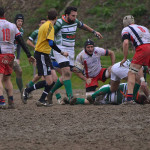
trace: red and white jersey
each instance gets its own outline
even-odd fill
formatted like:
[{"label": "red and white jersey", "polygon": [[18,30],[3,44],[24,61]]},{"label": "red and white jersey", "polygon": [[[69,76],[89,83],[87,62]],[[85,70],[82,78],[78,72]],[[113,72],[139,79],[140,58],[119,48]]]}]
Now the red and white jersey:
[{"label": "red and white jersey", "polygon": [[140,25],[134,24],[132,24],[128,26],[123,29],[121,35],[122,35],[122,39],[129,39],[131,42],[132,40],[132,42],[135,47],[135,48],[139,46],[139,45],[146,44],[150,43],[150,34],[149,30],[145,27]]},{"label": "red and white jersey", "polygon": [[0,53],[3,54],[9,53],[10,54],[14,54],[14,50],[15,50],[14,44],[15,36],[20,35],[20,33],[18,29],[15,24],[12,23],[6,20],[4,19],[6,18],[0,18]]},{"label": "red and white jersey", "polygon": [[84,51],[86,50],[82,50],[78,55],[77,54],[76,61],[82,64],[83,66],[84,64],[84,69],[86,77],[96,77],[99,73],[102,67],[101,66],[101,62],[100,58],[101,56],[105,56],[106,54],[106,50],[102,48],[98,47],[94,47],[94,51],[92,56],[90,56]]}]

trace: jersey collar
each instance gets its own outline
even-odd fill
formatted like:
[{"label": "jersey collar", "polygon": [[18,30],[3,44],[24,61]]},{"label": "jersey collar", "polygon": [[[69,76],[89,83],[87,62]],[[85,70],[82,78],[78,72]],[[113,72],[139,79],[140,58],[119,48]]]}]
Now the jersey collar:
[{"label": "jersey collar", "polygon": [[62,15],[62,19],[67,23],[70,23],[65,19],[65,15]]}]

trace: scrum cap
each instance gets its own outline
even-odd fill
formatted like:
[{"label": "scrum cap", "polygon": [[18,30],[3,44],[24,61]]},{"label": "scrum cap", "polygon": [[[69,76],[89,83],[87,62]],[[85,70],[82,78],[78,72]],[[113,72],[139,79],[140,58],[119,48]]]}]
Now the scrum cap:
[{"label": "scrum cap", "polygon": [[123,23],[124,27],[125,27],[131,24],[134,24],[134,17],[132,15],[128,15],[123,18]]},{"label": "scrum cap", "polygon": [[24,16],[21,14],[17,14],[15,17],[15,24],[18,19],[22,19],[24,23]]},{"label": "scrum cap", "polygon": [[94,42],[93,41],[88,39],[84,44],[84,48],[86,49],[86,46],[89,45],[93,45],[94,47]]}]

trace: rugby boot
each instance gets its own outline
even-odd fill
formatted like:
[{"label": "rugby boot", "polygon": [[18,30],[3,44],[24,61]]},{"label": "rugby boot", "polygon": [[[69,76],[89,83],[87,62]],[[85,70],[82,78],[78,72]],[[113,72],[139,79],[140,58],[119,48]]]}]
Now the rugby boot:
[{"label": "rugby boot", "polygon": [[53,104],[46,103],[48,102],[45,100],[41,100],[41,99],[36,102],[37,107],[43,107],[41,106],[48,107],[49,107],[53,105]]},{"label": "rugby boot", "polygon": [[69,102],[71,106],[72,105],[75,105],[77,100],[77,98],[72,96]]},{"label": "rugby boot", "polygon": [[0,108],[5,109],[6,107],[5,99],[0,99]]},{"label": "rugby boot", "polygon": [[29,94],[26,89],[26,87],[23,92],[22,98],[22,102],[25,104],[27,104],[27,101]]},{"label": "rugby boot", "polygon": [[8,109],[15,109],[14,101],[10,99],[8,99]]}]

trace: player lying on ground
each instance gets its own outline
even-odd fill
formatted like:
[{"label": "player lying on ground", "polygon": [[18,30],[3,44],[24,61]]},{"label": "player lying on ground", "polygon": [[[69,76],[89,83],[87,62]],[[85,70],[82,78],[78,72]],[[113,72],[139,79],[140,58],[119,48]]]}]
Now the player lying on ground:
[{"label": "player lying on ground", "polygon": [[[118,90],[115,92],[111,92],[110,89],[110,85],[108,84],[103,86],[97,91],[93,94],[88,96],[87,99],[74,99],[74,101],[71,101],[70,105],[71,103],[72,105],[77,104],[94,104],[98,105],[103,104],[116,104],[116,105],[124,103],[127,99],[127,89],[128,91],[127,83],[121,83],[119,86]],[[146,96],[138,93],[140,86],[139,84],[135,84],[134,91],[133,95],[136,103],[141,104],[149,104],[150,102],[146,97]]]}]

